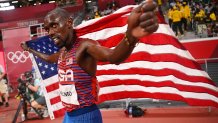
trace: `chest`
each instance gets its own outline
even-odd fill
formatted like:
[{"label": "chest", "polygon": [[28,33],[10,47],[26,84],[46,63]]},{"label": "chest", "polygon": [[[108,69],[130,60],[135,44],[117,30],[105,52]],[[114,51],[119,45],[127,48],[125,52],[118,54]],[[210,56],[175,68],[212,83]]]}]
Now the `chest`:
[{"label": "chest", "polygon": [[80,67],[76,64],[75,59],[75,54],[72,50],[68,52],[63,51],[65,52],[62,52],[59,58],[58,63],[58,70],[59,80],[62,81],[74,81],[74,75],[78,68],[76,67]]}]

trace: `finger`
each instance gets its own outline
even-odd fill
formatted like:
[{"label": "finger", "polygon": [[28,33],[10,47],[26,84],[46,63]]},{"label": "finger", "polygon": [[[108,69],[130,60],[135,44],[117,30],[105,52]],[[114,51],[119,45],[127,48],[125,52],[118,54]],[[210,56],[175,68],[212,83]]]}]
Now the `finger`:
[{"label": "finger", "polygon": [[157,7],[157,4],[156,3],[152,1],[153,2],[147,2],[144,4],[142,4],[141,9],[142,14],[144,12],[150,11],[154,11]]},{"label": "finger", "polygon": [[155,2],[152,1],[154,0],[147,0],[143,2],[142,2],[139,6],[134,9],[133,11],[139,13],[147,11],[152,9],[152,10],[157,7],[154,6],[157,6]]},{"label": "finger", "polygon": [[144,31],[147,32],[152,33],[156,31],[158,29],[159,25],[160,24],[156,23],[152,25],[145,28]]},{"label": "finger", "polygon": [[154,12],[152,11],[144,13],[140,16],[139,21],[142,22],[154,17],[155,16],[156,16]]},{"label": "finger", "polygon": [[152,18],[150,19],[149,19],[145,21],[144,21],[139,24],[141,28],[145,28],[151,25],[158,23],[158,22],[157,18]]}]

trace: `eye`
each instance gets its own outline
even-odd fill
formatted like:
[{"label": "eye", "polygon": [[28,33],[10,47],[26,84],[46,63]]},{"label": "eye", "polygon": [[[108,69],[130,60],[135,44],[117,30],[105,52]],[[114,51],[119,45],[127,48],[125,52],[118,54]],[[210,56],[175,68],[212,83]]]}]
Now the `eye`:
[{"label": "eye", "polygon": [[44,29],[46,30],[44,31],[49,32],[49,29],[47,28]]},{"label": "eye", "polygon": [[57,28],[57,24],[52,24],[51,27],[53,28]]}]

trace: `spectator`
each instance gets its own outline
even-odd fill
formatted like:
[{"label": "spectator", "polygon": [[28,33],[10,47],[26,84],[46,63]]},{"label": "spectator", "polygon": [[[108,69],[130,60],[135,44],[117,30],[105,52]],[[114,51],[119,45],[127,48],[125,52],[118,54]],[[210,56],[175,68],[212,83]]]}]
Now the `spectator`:
[{"label": "spectator", "polygon": [[[28,80],[31,82],[27,82],[26,85],[27,88],[34,92],[34,99],[35,100],[31,101],[31,106],[37,109],[37,110],[41,110],[44,111],[43,116],[44,117],[48,117],[48,112],[46,104],[46,101],[44,95],[43,88],[43,84],[37,77],[33,77],[33,73],[29,73],[31,74],[30,78],[33,78]],[[28,72],[25,72],[25,74],[28,74]],[[33,85],[29,83],[34,83]]]},{"label": "spectator", "polygon": [[172,16],[173,26],[173,30],[175,33],[177,37],[178,35],[178,28],[179,30],[179,31],[182,37],[184,36],[183,33],[184,35],[182,28],[181,21],[181,17],[182,17],[181,13],[175,5],[173,8]]},{"label": "spectator", "polygon": [[94,18],[97,19],[95,18],[100,18],[101,17],[98,11],[96,11],[95,14]]},{"label": "spectator", "polygon": [[190,15],[190,7],[186,4],[188,3],[184,2],[183,3],[180,9],[181,9],[182,14],[182,18],[181,19],[182,25],[184,25],[184,30],[187,31],[187,22],[189,21]]},{"label": "spectator", "polygon": [[198,22],[202,23],[205,17],[206,16],[204,11],[203,8],[199,8],[201,9],[197,9],[195,16],[194,16],[196,21],[200,21]]},{"label": "spectator", "polygon": [[168,17],[168,22],[170,27],[172,28],[172,15],[173,9],[170,5],[170,9],[168,11],[168,15],[167,13]]},{"label": "spectator", "polygon": [[2,97],[3,97],[6,103],[5,104],[6,108],[7,107],[9,106],[8,99],[9,95],[8,90],[8,85],[7,81],[6,74],[0,71],[0,106],[4,105]]},{"label": "spectator", "polygon": [[214,9],[216,8],[212,9],[209,16],[212,22],[216,22],[217,19],[215,14],[216,10]]}]

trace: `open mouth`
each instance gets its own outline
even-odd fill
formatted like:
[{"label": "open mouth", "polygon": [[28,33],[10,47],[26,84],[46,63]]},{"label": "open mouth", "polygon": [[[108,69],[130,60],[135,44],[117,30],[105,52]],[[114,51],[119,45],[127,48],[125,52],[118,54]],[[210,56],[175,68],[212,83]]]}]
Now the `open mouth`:
[{"label": "open mouth", "polygon": [[55,44],[57,45],[59,41],[60,40],[56,37],[55,37],[53,38],[52,38]]}]

